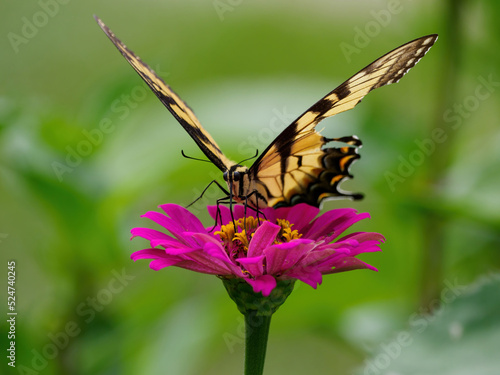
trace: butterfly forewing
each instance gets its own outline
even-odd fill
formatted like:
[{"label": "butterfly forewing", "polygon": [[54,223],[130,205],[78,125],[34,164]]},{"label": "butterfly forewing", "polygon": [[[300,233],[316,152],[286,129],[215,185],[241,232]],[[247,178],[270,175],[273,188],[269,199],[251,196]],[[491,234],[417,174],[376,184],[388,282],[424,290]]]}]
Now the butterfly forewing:
[{"label": "butterfly forewing", "polygon": [[328,147],[327,143],[333,140],[321,136],[315,129],[316,125],[325,118],[353,108],[367,94],[373,89],[396,82],[423,57],[437,39],[437,35],[428,35],[405,44],[386,54],[357,73],[313,105],[282,132],[253,165],[250,170],[256,188],[265,198],[269,206],[288,206],[304,202],[318,207],[324,199],[334,197],[346,197],[359,198],[361,194],[354,194],[341,191],[338,184],[345,179],[352,177],[349,172],[349,167],[359,156],[355,148],[361,146],[361,142],[355,137],[345,137],[339,141],[345,142],[346,146]]},{"label": "butterfly forewing", "polygon": [[231,161],[223,154],[218,146],[208,132],[203,128],[191,109],[152,69],[122,43],[106,25],[96,16],[94,16],[99,25],[116,47],[157,96],[193,139],[213,164],[223,171],[226,171],[229,167],[235,163]]}]

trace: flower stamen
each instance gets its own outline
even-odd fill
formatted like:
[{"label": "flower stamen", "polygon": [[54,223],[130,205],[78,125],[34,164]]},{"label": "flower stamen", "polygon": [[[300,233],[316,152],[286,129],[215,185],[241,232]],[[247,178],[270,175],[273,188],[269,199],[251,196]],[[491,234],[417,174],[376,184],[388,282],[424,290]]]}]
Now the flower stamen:
[{"label": "flower stamen", "polygon": [[255,231],[259,225],[259,220],[250,216],[248,217],[239,219],[222,226],[220,231],[217,231],[213,234],[219,235],[228,254],[238,257],[247,254],[249,243]]},{"label": "flower stamen", "polygon": [[277,219],[277,224],[280,225],[281,229],[277,237],[277,243],[289,242],[295,239],[301,238],[303,236],[296,230],[291,231],[293,230],[291,228],[294,224],[285,219]]}]

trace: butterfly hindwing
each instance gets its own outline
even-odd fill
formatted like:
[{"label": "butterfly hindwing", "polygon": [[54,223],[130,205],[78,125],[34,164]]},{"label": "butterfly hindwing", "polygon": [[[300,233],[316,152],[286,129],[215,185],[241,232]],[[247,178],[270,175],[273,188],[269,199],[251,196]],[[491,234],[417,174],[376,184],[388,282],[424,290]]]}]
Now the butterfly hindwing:
[{"label": "butterfly hindwing", "polygon": [[[301,203],[307,203],[317,207],[325,198],[342,197],[360,199],[363,195],[341,191],[339,186],[342,181],[353,176],[349,172],[350,165],[360,157],[356,147],[361,146],[361,142],[357,137],[353,136],[332,139],[324,137],[314,131],[306,136],[296,140],[291,146],[289,155],[279,159],[280,151],[275,153],[278,157],[263,158],[261,162],[251,168],[249,172],[254,173],[254,181],[255,187],[261,194],[267,205],[274,207],[289,206]],[[320,147],[330,142],[342,143],[339,147]]]},{"label": "butterfly hindwing", "polygon": [[[318,207],[325,198],[346,196],[356,199],[362,195],[344,192],[339,189],[340,182],[351,177],[349,167],[359,156],[356,149],[362,143],[355,137],[346,137],[338,139],[330,139],[322,136],[315,129],[318,123],[325,118],[350,109],[360,102],[364,96],[374,89],[386,85],[398,82],[401,77],[419,61],[436,41],[438,35],[428,35],[404,44],[383,56],[360,71],[317,102],[285,129],[262,154],[250,169],[250,174],[255,188],[267,205],[275,207],[293,205],[302,202]],[[330,147],[326,145],[332,141],[341,142],[345,145]]]},{"label": "butterfly hindwing", "polygon": [[172,114],[198,145],[211,162],[224,172],[234,163],[225,156],[209,133],[203,128],[191,109],[152,69],[122,43],[106,25],[96,16],[94,16],[96,20],[101,28],[116,47]]}]

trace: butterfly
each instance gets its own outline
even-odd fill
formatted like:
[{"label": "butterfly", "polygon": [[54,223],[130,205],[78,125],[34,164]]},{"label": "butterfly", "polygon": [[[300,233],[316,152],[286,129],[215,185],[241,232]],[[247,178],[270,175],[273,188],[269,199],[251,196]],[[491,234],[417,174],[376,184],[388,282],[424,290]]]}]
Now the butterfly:
[{"label": "butterfly", "polygon": [[[360,157],[357,149],[363,144],[355,135],[338,138],[328,138],[321,135],[315,128],[321,120],[352,108],[358,104],[366,94],[379,87],[398,82],[427,52],[437,40],[438,34],[427,35],[409,42],[389,52],[367,66],[322,98],[291,123],[258,157],[250,168],[231,161],[222,152],[212,137],[202,126],[189,106],[146,64],[120,41],[115,35],[98,17],[94,16],[98,24],[116,47],[196,143],[208,159],[221,170],[228,189],[214,181],[227,195],[217,203],[243,203],[257,210],[261,207],[283,207],[304,203],[318,207],[327,199],[343,197],[354,199],[362,199],[362,194],[343,191],[339,186],[343,180],[354,177],[348,172],[351,164]],[[332,142],[336,142],[337,146],[327,146]]]}]

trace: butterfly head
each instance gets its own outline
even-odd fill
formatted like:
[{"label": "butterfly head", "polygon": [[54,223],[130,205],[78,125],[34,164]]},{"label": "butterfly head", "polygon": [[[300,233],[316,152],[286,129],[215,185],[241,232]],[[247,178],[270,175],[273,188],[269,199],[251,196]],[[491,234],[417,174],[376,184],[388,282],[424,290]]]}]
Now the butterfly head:
[{"label": "butterfly head", "polygon": [[248,195],[250,190],[250,178],[249,173],[250,171],[248,167],[237,164],[234,164],[227,170],[223,173],[223,177],[226,182],[229,189],[231,193],[232,199],[239,203],[246,201]]},{"label": "butterfly head", "polygon": [[225,181],[229,184],[231,184],[235,182],[239,182],[243,180],[245,175],[248,175],[249,171],[249,170],[246,166],[242,166],[238,164],[234,164],[227,170],[223,173],[223,177]]}]

